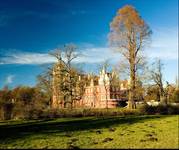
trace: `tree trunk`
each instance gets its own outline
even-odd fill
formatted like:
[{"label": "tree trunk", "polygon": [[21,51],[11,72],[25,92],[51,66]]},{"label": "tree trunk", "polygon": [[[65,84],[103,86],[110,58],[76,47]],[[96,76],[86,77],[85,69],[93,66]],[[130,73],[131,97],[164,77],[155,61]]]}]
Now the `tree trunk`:
[{"label": "tree trunk", "polygon": [[160,102],[165,105],[167,105],[167,98],[163,88],[163,85],[161,83],[159,89],[160,87]]},{"label": "tree trunk", "polygon": [[106,96],[106,107],[108,110],[108,103],[107,92],[107,88],[105,86],[105,88],[106,94],[105,92]]},{"label": "tree trunk", "polygon": [[136,109],[136,105],[134,99],[134,89],[131,87],[129,91],[129,95],[128,106],[129,109]]},{"label": "tree trunk", "polygon": [[107,95],[106,98],[106,107],[108,110],[108,104]]},{"label": "tree trunk", "polygon": [[135,76],[135,64],[134,57],[135,56],[131,57],[130,66],[130,84],[129,95],[128,108],[131,109],[136,109],[136,105],[134,100],[135,94],[135,79],[136,81]]},{"label": "tree trunk", "polygon": [[[73,104],[72,95],[69,96],[70,109],[74,108],[73,107]],[[71,92],[71,94],[72,94],[72,93]]]}]

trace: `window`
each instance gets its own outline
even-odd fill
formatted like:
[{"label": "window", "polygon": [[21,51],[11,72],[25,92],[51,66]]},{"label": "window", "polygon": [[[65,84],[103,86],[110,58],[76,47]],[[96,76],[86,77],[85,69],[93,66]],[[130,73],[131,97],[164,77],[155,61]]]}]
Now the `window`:
[{"label": "window", "polygon": [[113,91],[115,91],[115,88],[113,86]]},{"label": "window", "polygon": [[116,95],[116,98],[119,99],[119,95]]},{"label": "window", "polygon": [[101,99],[104,100],[104,95],[103,96],[102,94]]}]

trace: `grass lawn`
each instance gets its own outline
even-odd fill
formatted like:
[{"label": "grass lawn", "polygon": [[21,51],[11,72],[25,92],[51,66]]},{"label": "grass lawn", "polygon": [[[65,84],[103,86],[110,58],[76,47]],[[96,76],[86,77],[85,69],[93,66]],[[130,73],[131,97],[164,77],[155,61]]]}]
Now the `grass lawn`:
[{"label": "grass lawn", "polygon": [[10,121],[0,122],[0,148],[179,148],[179,132],[178,127],[179,115],[157,115],[153,116],[148,115],[144,116],[138,116],[116,117],[97,118],[95,117],[73,118],[64,118],[47,120],[25,121]]}]

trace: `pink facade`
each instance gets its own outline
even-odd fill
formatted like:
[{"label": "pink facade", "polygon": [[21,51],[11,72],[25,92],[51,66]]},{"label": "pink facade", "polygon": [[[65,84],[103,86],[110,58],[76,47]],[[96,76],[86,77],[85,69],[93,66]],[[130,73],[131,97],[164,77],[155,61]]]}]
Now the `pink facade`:
[{"label": "pink facade", "polygon": [[[73,105],[73,108],[81,108],[79,107],[88,108],[114,108],[118,107],[120,101],[127,101],[127,94],[129,83],[129,81],[125,80],[126,81],[121,81],[119,86],[115,86],[115,87],[111,85],[111,81],[113,76],[114,76],[114,73],[106,73],[105,70],[102,70],[97,78],[97,80],[95,83],[93,78],[91,79],[90,84],[89,86],[86,86],[84,93],[81,100],[75,100],[72,105]],[[52,106],[56,108],[65,108],[64,103],[63,101],[59,101],[60,99],[58,91],[54,86],[53,89]]]},{"label": "pink facade", "polygon": [[117,108],[120,101],[124,101],[128,100],[126,98],[127,90],[120,90],[120,88],[116,88],[108,86],[96,85],[98,86],[90,86],[86,87],[84,95],[82,99],[83,100],[77,101],[74,105],[74,106],[79,107],[96,108]]}]

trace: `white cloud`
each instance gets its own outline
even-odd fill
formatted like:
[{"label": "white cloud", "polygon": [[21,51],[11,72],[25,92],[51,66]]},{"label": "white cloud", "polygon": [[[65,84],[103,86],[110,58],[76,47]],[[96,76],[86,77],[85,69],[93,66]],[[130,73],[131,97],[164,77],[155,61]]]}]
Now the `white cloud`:
[{"label": "white cloud", "polygon": [[51,63],[55,62],[55,59],[51,56],[47,54],[43,53],[21,53],[19,52],[15,54],[14,53],[9,55],[10,56],[8,56],[1,58],[1,60],[0,64],[40,64]]},{"label": "white cloud", "polygon": [[15,76],[13,75],[8,75],[5,80],[5,84],[11,84],[12,83]]},{"label": "white cloud", "polygon": [[177,60],[178,59],[177,50],[169,50],[171,49],[167,50],[166,51],[163,47],[163,49],[157,49],[159,50],[154,49],[151,51],[149,51],[147,52],[148,56],[147,54],[148,57],[153,59],[154,58],[158,58],[162,60]]},{"label": "white cloud", "polygon": [[[44,53],[35,53],[13,52],[13,53],[8,55],[8,56],[1,58],[0,65],[7,64],[41,64],[52,63],[56,62],[56,59],[49,55],[50,54]],[[112,53],[112,52],[109,48],[103,47],[90,47],[92,48],[87,48],[82,51],[81,49],[80,52],[80,56],[76,59],[73,61],[76,63],[98,63],[107,59],[113,59],[113,60],[117,58],[119,54],[115,55],[117,54]]]},{"label": "white cloud", "polygon": [[88,48],[84,50],[81,54],[83,55],[77,59],[76,62],[92,63],[99,63],[103,61],[108,59],[112,61],[116,61],[120,56],[120,54],[113,53],[111,49],[107,47],[95,47],[91,48]]}]

